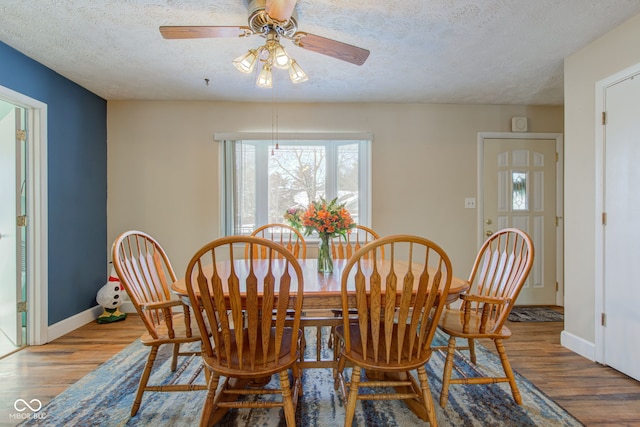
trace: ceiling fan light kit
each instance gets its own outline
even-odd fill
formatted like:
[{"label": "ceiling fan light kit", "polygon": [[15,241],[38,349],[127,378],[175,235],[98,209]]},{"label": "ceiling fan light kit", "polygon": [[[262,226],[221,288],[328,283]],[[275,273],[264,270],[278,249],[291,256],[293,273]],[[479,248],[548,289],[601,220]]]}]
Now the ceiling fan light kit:
[{"label": "ceiling fan light kit", "polygon": [[240,71],[247,74],[251,73],[254,69],[258,59],[258,53],[256,49],[251,49],[246,53],[238,57],[232,61],[233,65]]},{"label": "ceiling fan light kit", "polygon": [[308,77],[295,60],[292,59],[289,69],[289,74],[290,78],[293,83],[299,83],[307,81]]},{"label": "ceiling fan light kit", "polygon": [[352,45],[303,32],[298,32],[297,17],[295,10],[297,0],[252,0],[249,6],[249,13],[248,26],[161,26],[160,31],[163,37],[167,39],[211,38],[224,37],[245,37],[253,35],[259,35],[266,38],[266,44],[256,49],[252,49],[232,61],[233,65],[240,71],[247,74],[253,72],[258,61],[264,63],[256,82],[256,86],[271,88],[273,83],[272,68],[277,68],[289,71],[289,77],[293,83],[300,83],[309,79],[298,63],[288,55],[284,48],[280,43],[281,38],[287,39],[297,46],[307,50],[322,54],[357,65],[362,65],[369,56],[369,51]]},{"label": "ceiling fan light kit", "polygon": [[[273,67],[284,70],[289,70],[289,75],[292,82],[297,83],[307,81],[308,77],[295,60],[289,56],[279,41],[279,36],[274,30],[269,30],[265,36],[267,40],[264,45],[256,49],[251,49],[246,53],[238,57],[232,61],[233,65],[240,71],[247,74],[253,71],[258,60],[264,64],[256,81],[256,86],[264,88],[272,88],[272,71]],[[295,65],[295,68],[291,68]]]},{"label": "ceiling fan light kit", "polygon": [[273,84],[273,78],[270,64],[265,64],[263,68],[260,72],[257,79],[256,84],[258,87],[267,88],[272,88]]}]

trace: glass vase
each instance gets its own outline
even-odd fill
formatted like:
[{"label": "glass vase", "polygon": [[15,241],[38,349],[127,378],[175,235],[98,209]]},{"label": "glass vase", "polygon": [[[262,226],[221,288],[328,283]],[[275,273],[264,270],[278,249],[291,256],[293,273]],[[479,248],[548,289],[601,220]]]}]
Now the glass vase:
[{"label": "glass vase", "polygon": [[320,273],[329,274],[333,272],[333,262],[331,256],[331,252],[329,244],[330,235],[326,234],[320,234],[320,244],[318,250],[318,272]]}]

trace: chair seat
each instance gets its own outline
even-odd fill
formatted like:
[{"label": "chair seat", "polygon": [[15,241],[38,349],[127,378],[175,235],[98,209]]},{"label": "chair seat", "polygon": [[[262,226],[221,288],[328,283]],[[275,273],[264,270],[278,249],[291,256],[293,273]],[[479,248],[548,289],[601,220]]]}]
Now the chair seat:
[{"label": "chair seat", "polygon": [[479,329],[481,322],[481,316],[474,312],[470,312],[469,329],[468,333],[463,331],[464,317],[464,312],[459,310],[451,309],[444,309],[438,327],[444,332],[451,336],[469,338],[475,338],[506,339],[511,336],[511,332],[504,324],[499,331],[491,332],[495,325],[495,321],[491,319],[487,319],[486,328],[487,332],[480,333]]},{"label": "chair seat", "polygon": [[[248,332],[245,330],[243,334],[242,359],[243,365],[241,369],[240,367],[235,334],[235,330],[231,330],[231,363],[228,362],[226,352],[222,349],[214,350],[218,357],[210,357],[203,353],[203,357],[206,364],[214,370],[223,375],[233,373],[233,376],[241,378],[246,377],[250,378],[271,373],[279,372],[293,365],[299,358],[299,353],[292,354],[290,345],[293,328],[285,327],[281,338],[283,343],[277,364],[273,343],[275,339],[276,328],[271,328],[269,340],[270,344],[267,354],[262,351],[262,337],[259,331],[256,341],[257,345],[255,351],[255,365],[251,367],[251,361],[253,358],[250,353]],[[303,332],[299,331],[298,336],[300,340]]]},{"label": "chair seat", "polygon": [[186,331],[186,327],[183,313],[175,313],[172,317],[173,329],[175,334],[174,338],[169,338],[169,332],[166,324],[162,323],[156,327],[157,339],[147,332],[140,338],[141,343],[145,345],[157,345],[165,342],[169,342],[173,343],[178,342],[196,342],[201,340],[200,336],[201,336],[198,326],[192,315],[191,320],[191,337],[187,337]]},{"label": "chair seat", "polygon": [[[373,341],[371,339],[370,330],[367,345],[367,353],[365,359],[363,348],[363,341],[359,325],[355,323],[350,325],[351,350],[348,354],[345,350],[344,356],[352,362],[357,364],[365,368],[374,369],[382,371],[406,371],[422,365],[427,362],[431,354],[431,349],[423,350],[420,355],[421,346],[417,345],[417,336],[414,335],[413,351],[409,352],[410,340],[411,337],[409,331],[405,331],[400,360],[396,356],[398,352],[397,338],[399,334],[397,324],[393,326],[390,362],[387,363],[385,355],[378,355],[378,361],[374,359]],[[381,351],[386,347],[384,333],[384,324],[381,323],[379,334],[378,347]],[[344,325],[336,326],[336,334],[342,339],[344,339]]]}]

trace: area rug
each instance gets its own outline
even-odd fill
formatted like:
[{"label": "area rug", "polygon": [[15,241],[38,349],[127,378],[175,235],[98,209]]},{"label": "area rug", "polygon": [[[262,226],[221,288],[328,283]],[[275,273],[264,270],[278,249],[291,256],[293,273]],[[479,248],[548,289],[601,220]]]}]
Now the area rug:
[{"label": "area rug", "polygon": [[539,306],[515,306],[510,313],[507,320],[514,322],[557,322],[564,321],[564,315],[561,313],[549,307]]},{"label": "area rug", "polygon": [[[98,426],[105,427],[128,426],[197,426],[206,391],[167,393],[145,393],[140,411],[135,417],[128,416],[148,350],[137,340],[118,354],[55,398],[38,412],[38,418],[26,420],[20,426]],[[427,365],[439,426],[579,426],[583,425],[523,377],[515,373],[523,400],[523,405],[516,405],[506,384],[483,386],[451,385],[448,405],[443,409],[438,405],[444,354],[437,350]],[[310,369],[303,372],[303,394],[297,407],[296,422],[299,427],[323,427],[343,424],[345,408],[339,393],[334,390],[331,369]],[[424,422],[407,409],[403,401],[365,401],[358,403],[354,425],[371,427],[384,426],[425,426]],[[282,411],[278,409],[233,409],[228,412],[218,426],[286,426]],[[479,369],[491,372],[500,372],[499,359],[477,343],[477,356]],[[165,379],[171,382],[169,349],[166,345],[159,354],[153,380]],[[468,376],[477,371],[460,353],[457,362]],[[197,358],[187,365],[181,375],[190,376],[199,366]],[[313,354],[314,336],[307,333],[307,354]],[[438,332],[434,345],[446,345],[445,337]],[[279,383],[274,375],[273,386]]]}]

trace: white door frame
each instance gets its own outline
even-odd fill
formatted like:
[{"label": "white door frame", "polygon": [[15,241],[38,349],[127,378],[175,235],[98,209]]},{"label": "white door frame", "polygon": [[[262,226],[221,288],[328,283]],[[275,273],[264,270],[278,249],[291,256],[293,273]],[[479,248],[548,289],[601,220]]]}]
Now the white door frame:
[{"label": "white door frame", "polygon": [[484,143],[485,139],[548,139],[556,141],[556,150],[558,157],[556,164],[556,215],[557,219],[556,236],[556,281],[558,285],[556,296],[556,305],[564,306],[564,253],[563,249],[564,245],[563,218],[563,162],[564,152],[563,135],[560,133],[529,133],[507,132],[478,132],[478,147],[477,162],[478,176],[477,180],[478,184],[477,191],[478,198],[477,211],[477,248],[481,246],[485,239],[483,219],[484,209]]},{"label": "white door frame", "polygon": [[47,104],[24,95],[0,85],[0,96],[3,100],[27,109],[27,128],[30,133],[28,139],[30,143],[27,164],[28,171],[27,188],[28,199],[27,206],[28,229],[27,234],[27,313],[27,345],[40,345],[48,342],[48,268],[47,173]]},{"label": "white door frame", "polygon": [[602,221],[602,215],[604,211],[605,192],[604,181],[604,174],[605,148],[604,144],[605,128],[602,123],[602,114],[605,110],[606,104],[605,94],[607,88],[640,73],[640,63],[612,75],[596,83],[595,104],[595,165],[595,239],[595,315],[595,361],[601,363],[605,362],[604,349],[604,329],[601,316],[604,311],[605,284],[604,277],[604,234],[605,230]]}]

